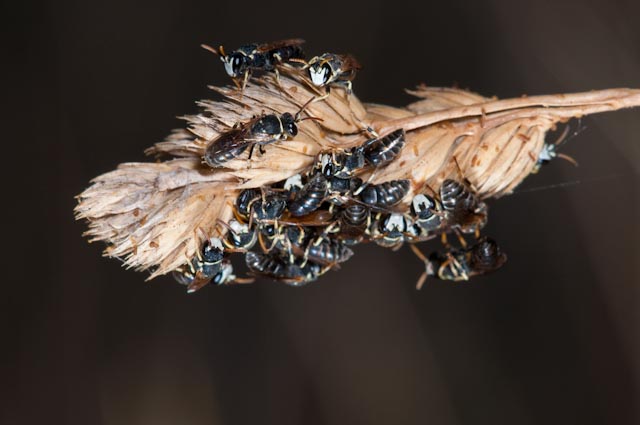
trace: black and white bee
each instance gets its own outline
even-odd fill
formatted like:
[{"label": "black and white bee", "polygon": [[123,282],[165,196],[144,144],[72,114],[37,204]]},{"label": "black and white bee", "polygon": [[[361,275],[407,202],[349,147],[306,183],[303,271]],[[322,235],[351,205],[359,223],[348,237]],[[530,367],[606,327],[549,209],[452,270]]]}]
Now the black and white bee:
[{"label": "black and white bee", "polygon": [[295,217],[298,217],[306,215],[318,209],[327,197],[328,191],[328,183],[326,178],[320,173],[315,173],[307,182],[295,195],[292,200],[288,203],[288,209],[290,214]]},{"label": "black and white bee", "polygon": [[431,233],[436,232],[442,225],[442,216],[443,216],[441,204],[437,200],[430,196],[425,194],[418,194],[413,199],[411,205],[411,211],[415,223],[420,227],[422,235],[427,236]]},{"label": "black and white bee", "polygon": [[324,53],[311,59],[307,64],[309,76],[313,84],[318,87],[327,87],[328,90],[330,86],[340,86],[344,87],[347,93],[351,95],[352,89],[352,82],[361,66],[353,56],[328,53]]},{"label": "black and white bee", "polygon": [[406,179],[401,180],[394,180],[376,185],[366,185],[361,191],[357,192],[361,200],[368,205],[384,209],[397,204],[406,196],[410,188],[410,182]]},{"label": "black and white bee", "polygon": [[350,248],[340,241],[332,238],[320,237],[309,243],[304,253],[303,260],[310,261],[324,265],[333,265],[347,261],[352,257],[354,253]]},{"label": "black and white bee", "polygon": [[378,137],[365,141],[362,145],[339,151],[333,151],[321,152],[318,156],[315,168],[328,178],[340,178],[345,179],[353,176],[368,165],[375,167],[383,165],[392,161],[398,154],[404,146],[405,142],[405,133],[404,129],[398,129],[383,137]]},{"label": "black and white bee", "polygon": [[337,238],[347,245],[354,245],[363,241],[367,230],[371,223],[371,215],[369,207],[359,203],[354,203],[349,205],[348,205],[341,210],[339,218],[339,225],[337,231]]},{"label": "black and white bee", "polygon": [[434,252],[427,258],[413,245],[411,246],[413,251],[425,264],[425,271],[418,280],[417,289],[420,289],[429,275],[441,280],[456,281],[464,281],[468,280],[472,277],[492,272],[500,268],[506,262],[507,258],[495,241],[486,237],[482,237],[476,241],[473,245],[464,247],[457,249],[450,248],[446,253]]},{"label": "black and white bee", "polygon": [[447,179],[442,184],[440,191],[440,199],[447,218],[447,224],[453,228],[458,228],[464,233],[471,233],[476,232],[486,224],[487,218],[487,205],[476,196],[467,183],[460,183],[451,179]]},{"label": "black and white bee", "polygon": [[361,150],[366,161],[373,166],[377,167],[390,162],[397,156],[405,144],[405,139],[406,135],[404,129],[398,129],[383,137],[371,139],[362,145]]},{"label": "black and white bee", "polygon": [[245,262],[251,273],[257,276],[265,276],[283,282],[292,286],[302,286],[315,280],[328,270],[320,265],[312,262],[307,262],[303,266],[299,260],[291,261],[287,258],[276,255],[264,254],[253,252],[248,252],[245,257]]},{"label": "black and white bee", "polygon": [[304,59],[304,52],[300,46],[305,42],[301,39],[288,39],[259,45],[255,43],[242,46],[228,54],[225,53],[223,46],[221,46],[217,49],[207,45],[202,45],[202,47],[220,56],[220,58],[224,65],[225,70],[239,88],[243,90],[246,86],[248,79],[253,71],[271,71],[276,70],[276,66],[294,59]]},{"label": "black and white bee", "polygon": [[255,228],[251,228],[248,224],[242,223],[232,218],[227,224],[219,222],[223,227],[227,228],[227,237],[222,241],[226,249],[231,252],[245,252],[251,249],[255,244],[257,240],[257,234]]},{"label": "black and white bee", "polygon": [[220,272],[224,256],[224,249],[222,241],[217,238],[209,238],[203,245],[201,249],[192,260],[192,261],[185,266],[179,268],[174,271],[174,278],[180,283],[187,286],[187,292],[192,293],[200,289],[212,281],[212,279]]},{"label": "black and white bee", "polygon": [[207,145],[203,159],[206,164],[213,168],[223,167],[226,162],[236,158],[248,148],[250,148],[248,160],[251,159],[255,146],[259,146],[260,154],[264,153],[264,146],[293,138],[298,134],[298,122],[309,119],[318,120],[314,117],[301,118],[301,114],[314,98],[310,98],[295,115],[286,112],[281,115],[273,114],[264,114],[254,118],[245,123],[237,124],[231,129],[223,133]]},{"label": "black and white bee", "polygon": [[400,248],[405,240],[414,238],[418,235],[418,231],[410,218],[403,214],[393,213],[388,215],[382,214],[378,214],[378,219],[373,223],[377,228],[370,231],[374,242],[380,246],[396,249]]},{"label": "black and white bee", "polygon": [[581,127],[579,124],[577,129],[569,136],[569,125],[566,126],[561,134],[555,142],[549,143],[545,142],[537,157],[532,156],[536,163],[532,172],[537,173],[541,167],[547,164],[554,159],[559,157],[571,163],[575,166],[579,165],[576,160],[570,156],[562,153],[558,153],[557,149],[569,140],[581,132],[586,127]]}]

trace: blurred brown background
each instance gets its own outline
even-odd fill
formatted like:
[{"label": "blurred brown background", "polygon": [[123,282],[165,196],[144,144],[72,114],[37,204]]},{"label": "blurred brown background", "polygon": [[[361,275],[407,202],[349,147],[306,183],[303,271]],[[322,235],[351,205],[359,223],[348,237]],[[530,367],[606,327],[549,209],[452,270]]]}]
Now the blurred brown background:
[{"label": "blurred brown background", "polygon": [[144,284],[145,275],[122,269],[117,261],[101,258],[101,244],[88,245],[81,236],[86,224],[73,222],[74,197],[97,175],[112,169],[120,162],[145,160],[142,151],[183,123],[173,117],[196,111],[195,100],[213,96],[205,85],[228,83],[220,62],[198,46],[203,42],[235,47],[245,42],[303,37],[309,55],[329,51],[354,53],[365,66],[354,85],[362,100],[402,105],[411,100],[402,90],[418,84],[453,85],[503,97],[640,85],[640,3],[636,1],[435,2],[369,1],[358,6],[341,2],[132,2],[118,0],[104,3],[89,1],[4,4],[3,93],[4,199],[5,247],[13,253],[4,262],[0,423],[17,424],[485,424],[637,424],[640,375],[638,175],[640,168],[640,109],[584,118],[585,131],[562,148],[581,163],[578,169],[559,159],[525,182],[524,190],[580,180],[578,184],[521,193],[492,202],[490,221],[484,233],[494,237],[509,254],[509,262],[500,272],[459,285],[431,280],[420,293],[413,288],[423,266],[406,247],[395,254],[374,246],[363,246],[344,268],[301,290],[262,280],[249,287],[208,288],[190,297],[169,277]]}]

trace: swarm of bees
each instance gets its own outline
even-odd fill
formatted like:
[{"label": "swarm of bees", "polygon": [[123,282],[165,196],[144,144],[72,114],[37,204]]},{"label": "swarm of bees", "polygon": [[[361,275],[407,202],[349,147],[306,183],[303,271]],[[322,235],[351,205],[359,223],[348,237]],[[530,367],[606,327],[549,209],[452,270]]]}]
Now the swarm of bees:
[{"label": "swarm of bees", "polygon": [[[547,142],[545,136],[559,124],[588,114],[640,105],[640,89],[614,89],[571,94],[495,99],[458,89],[421,86],[409,93],[421,99],[404,107],[361,103],[353,92],[354,80],[361,67],[353,56],[326,52],[307,60],[302,49],[303,39],[289,39],[266,44],[249,44],[232,51],[202,45],[218,56],[236,86],[211,87],[224,97],[222,101],[201,101],[202,112],[185,118],[190,124],[148,150],[149,154],[172,156],[169,161],[127,163],[94,179],[90,187],[77,197],[76,217],[89,220],[89,238],[108,243],[105,255],[121,259],[127,267],[151,271],[151,278],[171,272],[191,293],[207,285],[229,285],[250,282],[262,276],[297,287],[312,282],[330,270],[336,270],[353,256],[356,244],[371,243],[396,251],[407,243],[425,268],[416,285],[419,289],[428,279],[459,282],[500,269],[507,257],[495,240],[480,234],[488,219],[487,199],[510,194],[523,179],[557,157],[573,162],[572,158],[557,151],[568,139],[568,129],[554,142]],[[426,256],[416,244],[439,238],[442,248]],[[241,258],[247,271],[239,278],[233,270]]]},{"label": "swarm of bees", "polygon": [[[210,283],[217,285],[250,282],[250,278],[236,278],[228,257],[234,253],[242,253],[250,276],[270,278],[294,286],[306,285],[350,259],[355,245],[370,242],[395,251],[408,242],[426,268],[418,282],[419,289],[428,277],[451,281],[461,281],[496,270],[506,262],[506,256],[494,240],[479,235],[487,220],[487,206],[464,177],[445,180],[440,187],[412,195],[409,209],[398,205],[409,195],[411,183],[406,178],[374,184],[357,176],[366,171],[370,174],[394,161],[405,145],[405,129],[398,128],[380,136],[369,128],[370,137],[360,146],[319,152],[312,166],[304,172],[266,187],[245,189],[237,198],[234,207],[234,218],[227,223],[219,221],[218,225],[226,231],[226,238],[207,238],[200,251],[192,261],[174,272],[175,278],[192,292]],[[300,39],[291,39],[268,44],[248,44],[228,54],[223,47],[202,46],[219,55],[226,71],[239,89],[243,90],[250,75],[257,72],[276,72],[282,66],[297,69],[314,86],[328,91],[332,88],[343,89],[346,97],[352,93],[352,83],[360,66],[353,56],[325,53],[305,62]],[[324,96],[320,94],[295,111],[278,114],[263,114],[244,122],[239,122],[207,145],[202,161],[211,168],[219,168],[249,149],[248,161],[257,145],[261,155],[269,145],[294,139],[298,132],[297,123],[314,116],[302,116],[308,104],[321,100]],[[442,240],[444,251],[425,256],[414,244],[438,237]],[[452,246],[445,236],[454,233],[460,246]],[[474,241],[468,243],[463,234],[474,234]],[[540,164],[548,161],[547,155],[538,159]]]}]

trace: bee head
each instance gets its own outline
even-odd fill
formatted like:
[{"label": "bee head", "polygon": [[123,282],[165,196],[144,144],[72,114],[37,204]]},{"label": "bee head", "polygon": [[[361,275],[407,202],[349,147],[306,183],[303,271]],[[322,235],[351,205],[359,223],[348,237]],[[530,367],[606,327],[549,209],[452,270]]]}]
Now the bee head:
[{"label": "bee head", "polygon": [[294,137],[298,134],[298,129],[296,124],[296,120],[291,113],[285,112],[281,117],[281,119],[284,130],[289,136]]},{"label": "bee head", "polygon": [[237,51],[227,55],[221,55],[220,58],[224,65],[225,70],[230,77],[236,78],[242,75],[246,70],[248,58],[244,53]]},{"label": "bee head", "polygon": [[333,71],[329,63],[325,61],[318,59],[314,58],[310,63],[309,70],[309,75],[312,82],[315,86],[321,87],[329,83],[333,73]]},{"label": "bee head", "polygon": [[548,162],[557,157],[556,146],[555,144],[545,143],[542,149],[539,154],[538,158],[538,162],[539,164],[543,164]]},{"label": "bee head", "polygon": [[435,203],[433,199],[429,196],[424,194],[418,194],[413,198],[412,202],[411,207],[415,216],[421,219],[425,219],[432,215],[435,208]]},{"label": "bee head", "polygon": [[386,218],[383,222],[383,230],[385,233],[392,234],[402,233],[406,231],[408,226],[406,225],[408,224],[406,218],[402,215],[397,213],[393,213]]},{"label": "bee head", "polygon": [[217,238],[211,238],[207,241],[206,241],[202,249],[202,256],[204,261],[210,263],[218,263],[222,261],[224,250],[221,240]]}]

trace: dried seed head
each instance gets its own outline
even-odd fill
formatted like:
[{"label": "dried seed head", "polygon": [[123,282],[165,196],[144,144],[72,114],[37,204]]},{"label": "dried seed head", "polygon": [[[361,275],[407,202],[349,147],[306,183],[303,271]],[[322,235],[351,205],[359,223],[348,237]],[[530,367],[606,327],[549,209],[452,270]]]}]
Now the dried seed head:
[{"label": "dried seed head", "polygon": [[266,146],[264,154],[247,159],[248,151],[225,164],[225,168],[213,170],[201,162],[208,143],[233,127],[263,113],[294,114],[310,99],[324,94],[296,69],[282,68],[278,84],[270,75],[252,79],[243,92],[227,87],[211,87],[223,96],[223,101],[200,101],[201,113],[185,117],[189,128],[174,131],[167,139],[147,150],[148,154],[178,157],[161,163],[127,163],[94,179],[91,186],[78,196],[79,202],[75,210],[77,219],[88,219],[90,241],[101,240],[109,245],[104,255],[124,259],[126,265],[141,270],[152,269],[150,278],[170,272],[191,259],[205,240],[212,237],[223,238],[227,228],[216,225],[217,221],[229,222],[232,217],[235,199],[242,189],[263,186],[285,180],[312,167],[319,151],[349,148],[361,144],[371,136],[365,129],[373,129],[382,136],[401,128],[406,129],[406,144],[396,159],[387,165],[375,169],[370,183],[409,179],[412,187],[402,203],[406,209],[414,195],[429,188],[438,188],[444,179],[464,177],[469,180],[482,198],[501,196],[509,193],[532,171],[543,148],[545,135],[556,123],[587,114],[640,105],[640,90],[618,89],[575,94],[498,100],[485,98],[463,90],[420,87],[410,93],[422,99],[403,108],[361,104],[355,95],[347,96],[344,90],[334,89],[323,99],[309,104],[304,113],[317,119],[300,121],[296,138]]}]

